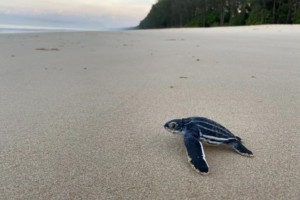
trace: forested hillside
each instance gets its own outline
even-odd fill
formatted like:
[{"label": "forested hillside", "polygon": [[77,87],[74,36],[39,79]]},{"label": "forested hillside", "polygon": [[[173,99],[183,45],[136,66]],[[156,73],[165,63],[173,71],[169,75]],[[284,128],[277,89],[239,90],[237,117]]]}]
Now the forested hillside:
[{"label": "forested hillside", "polygon": [[141,21],[139,28],[157,28],[180,27],[201,27],[245,25],[266,24],[300,24],[300,0],[158,0],[156,4],[152,6],[151,10],[145,19]]}]

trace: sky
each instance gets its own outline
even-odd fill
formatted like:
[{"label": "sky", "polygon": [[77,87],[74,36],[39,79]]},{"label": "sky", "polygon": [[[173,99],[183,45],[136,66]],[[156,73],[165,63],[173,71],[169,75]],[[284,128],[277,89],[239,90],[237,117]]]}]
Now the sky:
[{"label": "sky", "polygon": [[0,0],[0,24],[31,26],[56,27],[88,29],[106,29],[132,27],[137,26],[142,19],[146,17],[152,6],[158,0]]}]

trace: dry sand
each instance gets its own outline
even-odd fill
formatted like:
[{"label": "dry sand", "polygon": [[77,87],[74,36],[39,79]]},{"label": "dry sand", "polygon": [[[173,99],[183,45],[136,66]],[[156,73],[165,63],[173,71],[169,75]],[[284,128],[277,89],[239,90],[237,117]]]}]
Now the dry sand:
[{"label": "dry sand", "polygon": [[[21,34],[0,34],[0,199],[223,199],[280,199],[299,200],[300,193],[300,26],[254,26],[229,28],[152,30],[143,31]],[[205,146],[206,156],[210,166],[210,173],[207,177],[197,174],[188,163],[182,137],[171,135],[162,128],[166,120],[189,116],[203,116],[211,118],[222,124],[244,140],[245,145],[255,153],[255,158],[244,157],[225,147]]]}]

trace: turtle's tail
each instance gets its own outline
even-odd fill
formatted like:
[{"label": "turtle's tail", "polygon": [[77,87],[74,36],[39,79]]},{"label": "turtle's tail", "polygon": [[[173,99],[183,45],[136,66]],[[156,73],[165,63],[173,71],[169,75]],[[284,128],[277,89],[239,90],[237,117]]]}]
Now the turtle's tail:
[{"label": "turtle's tail", "polygon": [[247,156],[253,157],[254,156],[252,152],[245,147],[241,142],[242,141],[236,140],[234,141],[232,141],[227,144],[232,147],[236,152],[242,155]]}]

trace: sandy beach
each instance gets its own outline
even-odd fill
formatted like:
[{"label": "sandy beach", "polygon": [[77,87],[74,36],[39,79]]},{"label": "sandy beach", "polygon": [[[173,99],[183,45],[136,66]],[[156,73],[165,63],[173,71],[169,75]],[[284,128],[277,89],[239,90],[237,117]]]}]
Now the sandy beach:
[{"label": "sandy beach", "polygon": [[[269,200],[280,199],[299,200],[300,190],[300,25],[258,26],[198,29],[136,30],[132,31],[0,34],[0,199],[104,199],[240,199],[260,199]],[[162,127],[166,121],[190,116],[204,116],[219,122],[244,140],[244,144],[255,153],[255,158],[243,157],[226,147],[204,145],[207,160],[210,167],[210,174],[206,176],[198,175],[188,162],[182,137],[170,134]]]}]

